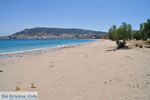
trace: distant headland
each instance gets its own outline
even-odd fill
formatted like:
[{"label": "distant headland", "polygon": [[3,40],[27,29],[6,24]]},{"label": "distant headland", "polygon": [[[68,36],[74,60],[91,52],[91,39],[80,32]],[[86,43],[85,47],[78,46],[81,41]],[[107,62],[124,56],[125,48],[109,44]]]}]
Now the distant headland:
[{"label": "distant headland", "polygon": [[108,38],[107,32],[97,31],[83,29],[71,28],[49,28],[39,27],[35,27],[37,28],[25,29],[19,32],[17,32],[11,35],[7,36],[1,36],[0,39],[40,39],[55,38],[68,38],[83,39],[93,39],[104,38]]}]

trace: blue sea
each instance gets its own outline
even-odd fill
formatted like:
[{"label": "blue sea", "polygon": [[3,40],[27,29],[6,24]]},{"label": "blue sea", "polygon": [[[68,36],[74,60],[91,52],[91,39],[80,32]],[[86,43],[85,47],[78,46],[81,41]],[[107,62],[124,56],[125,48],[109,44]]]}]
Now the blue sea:
[{"label": "blue sea", "polygon": [[7,53],[19,52],[33,50],[41,49],[46,48],[52,48],[64,46],[74,45],[78,44],[92,42],[96,40],[92,40],[78,39],[0,39],[0,54],[6,54],[4,53],[8,54]]}]

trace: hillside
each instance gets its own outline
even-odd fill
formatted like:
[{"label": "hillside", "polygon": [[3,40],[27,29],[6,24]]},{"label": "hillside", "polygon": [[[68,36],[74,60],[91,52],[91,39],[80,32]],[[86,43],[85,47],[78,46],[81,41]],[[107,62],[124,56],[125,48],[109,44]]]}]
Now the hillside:
[{"label": "hillside", "polygon": [[8,37],[9,38],[71,38],[86,39],[104,38],[108,37],[107,36],[106,32],[95,31],[82,29],[75,29],[59,28],[48,28],[36,27],[38,28],[24,29],[24,30],[13,34]]}]

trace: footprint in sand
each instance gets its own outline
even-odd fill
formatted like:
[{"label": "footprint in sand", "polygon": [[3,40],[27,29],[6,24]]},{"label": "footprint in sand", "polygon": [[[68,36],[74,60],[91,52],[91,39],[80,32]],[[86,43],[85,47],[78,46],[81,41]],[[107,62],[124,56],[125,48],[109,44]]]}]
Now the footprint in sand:
[{"label": "footprint in sand", "polygon": [[150,74],[147,74],[147,76],[150,76]]},{"label": "footprint in sand", "polygon": [[54,63],[52,60],[50,63]]},{"label": "footprint in sand", "polygon": [[24,83],[22,81],[18,81],[17,84],[18,85],[22,85]]},{"label": "footprint in sand", "polygon": [[128,86],[132,88],[139,88],[141,86],[137,83],[129,83]]},{"label": "footprint in sand", "polygon": [[87,56],[89,55],[84,55],[85,58],[89,57]]},{"label": "footprint in sand", "polygon": [[149,85],[150,83],[149,81],[146,81],[146,84]]},{"label": "footprint in sand", "polygon": [[113,80],[110,80],[107,82],[106,81],[103,83],[107,84],[107,83],[111,83],[112,81]]},{"label": "footprint in sand", "polygon": [[54,65],[50,65],[49,68],[56,67]]}]

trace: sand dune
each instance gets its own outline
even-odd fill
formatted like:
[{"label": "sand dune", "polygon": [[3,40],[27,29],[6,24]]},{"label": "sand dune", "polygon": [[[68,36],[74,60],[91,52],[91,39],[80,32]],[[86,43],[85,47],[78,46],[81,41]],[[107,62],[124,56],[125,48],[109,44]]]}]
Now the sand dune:
[{"label": "sand dune", "polygon": [[[116,44],[108,40],[101,40],[96,42],[80,45],[74,46],[67,48],[62,48],[55,50],[35,55],[29,56],[18,57],[14,59],[4,60],[0,60],[0,91],[16,91],[16,87],[20,87],[20,91],[38,91],[39,96],[39,100],[150,100],[150,49],[146,48],[142,49],[136,48],[125,50],[114,50]],[[31,88],[33,84],[35,88]]]}]

